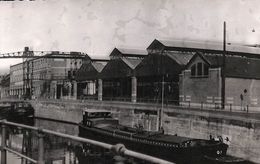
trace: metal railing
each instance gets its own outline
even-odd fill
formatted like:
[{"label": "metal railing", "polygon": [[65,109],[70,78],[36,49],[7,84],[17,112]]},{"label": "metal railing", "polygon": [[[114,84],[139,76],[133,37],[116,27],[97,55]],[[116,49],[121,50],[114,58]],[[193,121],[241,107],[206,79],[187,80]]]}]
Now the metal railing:
[{"label": "metal railing", "polygon": [[[213,103],[206,102],[204,101],[200,102],[184,101],[169,99],[164,99],[164,104],[166,107],[169,106],[175,107],[188,109],[213,110],[218,111],[216,110],[223,111],[227,111],[234,112],[238,111],[246,113],[250,113],[249,112],[254,106],[247,105],[245,106],[239,105],[235,105],[232,103],[225,103],[225,109],[221,109],[221,103],[211,102]],[[113,101],[118,102],[129,103],[134,103],[132,102],[131,102],[131,98],[123,97],[103,97],[102,101],[109,101],[113,102]],[[136,104],[148,103],[156,105],[160,105],[162,100],[145,98],[137,98],[137,102],[133,102]],[[83,103],[86,101],[98,101],[96,97],[85,97],[83,98],[81,97],[77,99],[63,99],[69,102],[79,102]],[[27,100],[17,99],[5,99],[1,100],[0,98],[0,103],[13,102],[22,102]],[[60,99],[39,99],[37,100],[46,101],[53,101],[60,102]]]},{"label": "metal railing", "polygon": [[[6,164],[7,162],[7,151],[15,154],[22,158],[27,160],[33,163],[42,164],[44,164],[44,134],[49,134],[69,139],[94,145],[103,148],[107,149],[118,155],[122,155],[131,157],[149,162],[153,163],[164,164],[173,164],[175,163],[171,162],[151,156],[140,153],[130,150],[127,149],[123,144],[119,144],[113,145],[93,140],[70,135],[49,130],[31,126],[15,123],[4,120],[0,120],[2,131],[1,135],[2,139],[1,146],[1,164]],[[38,159],[36,160],[26,156],[16,151],[11,149],[6,145],[7,137],[7,132],[6,130],[7,126],[12,126],[37,131],[38,135]]]}]

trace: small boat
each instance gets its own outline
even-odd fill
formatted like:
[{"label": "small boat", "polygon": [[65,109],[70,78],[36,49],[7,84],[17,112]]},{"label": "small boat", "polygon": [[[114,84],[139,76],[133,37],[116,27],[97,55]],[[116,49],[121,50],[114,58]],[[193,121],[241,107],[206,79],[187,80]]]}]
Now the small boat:
[{"label": "small boat", "polygon": [[7,120],[19,123],[27,123],[31,125],[33,123],[34,111],[33,107],[28,103],[21,103],[17,102],[19,103],[14,103],[11,105],[11,109],[9,110],[8,115],[6,118]]},{"label": "small boat", "polygon": [[145,131],[142,127],[138,127],[134,128],[125,126],[119,124],[118,120],[112,117],[112,112],[108,111],[100,110],[83,110],[83,121],[79,123],[79,136],[97,140],[113,144],[122,143],[128,148],[135,151],[161,158],[167,160],[179,163],[200,163],[205,160],[205,156],[215,158],[225,156],[227,151],[228,145],[220,141],[211,140],[197,139],[173,135],[166,134],[162,131],[157,132]]}]

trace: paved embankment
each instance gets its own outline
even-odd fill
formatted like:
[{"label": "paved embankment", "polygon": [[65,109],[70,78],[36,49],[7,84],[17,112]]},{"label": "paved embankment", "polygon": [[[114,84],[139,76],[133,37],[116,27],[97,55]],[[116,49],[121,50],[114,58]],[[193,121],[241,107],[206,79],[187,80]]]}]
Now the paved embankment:
[{"label": "paved embankment", "polygon": [[[178,107],[169,105],[164,108],[163,126],[166,133],[196,138],[208,138],[209,135],[216,136],[221,136],[224,140],[228,138],[230,146],[228,152],[228,154],[244,158],[248,160],[260,163],[260,141],[259,143],[260,135],[260,113],[248,113],[241,111],[237,111],[233,112],[220,110],[216,111],[203,109],[191,109]],[[157,124],[157,119],[156,112],[160,108],[160,104],[132,103],[128,102],[88,101],[83,102],[81,101],[31,101],[34,107],[36,117],[40,117],[44,118],[77,123],[82,120],[82,113],[83,109],[95,108],[96,109],[107,109],[113,111],[119,119],[120,123],[130,126],[133,126],[138,123],[144,124],[145,129],[156,130]],[[146,110],[153,111],[148,115],[138,111],[148,111]]]}]

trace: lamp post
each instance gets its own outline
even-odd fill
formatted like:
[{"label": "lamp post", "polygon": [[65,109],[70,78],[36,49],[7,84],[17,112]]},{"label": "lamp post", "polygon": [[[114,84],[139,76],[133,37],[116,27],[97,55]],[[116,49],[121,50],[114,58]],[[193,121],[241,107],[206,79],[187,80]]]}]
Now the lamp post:
[{"label": "lamp post", "polygon": [[222,77],[221,93],[222,106],[222,109],[225,109],[225,75],[226,59],[226,23],[224,20],[223,29],[223,50],[222,65],[221,73]]}]

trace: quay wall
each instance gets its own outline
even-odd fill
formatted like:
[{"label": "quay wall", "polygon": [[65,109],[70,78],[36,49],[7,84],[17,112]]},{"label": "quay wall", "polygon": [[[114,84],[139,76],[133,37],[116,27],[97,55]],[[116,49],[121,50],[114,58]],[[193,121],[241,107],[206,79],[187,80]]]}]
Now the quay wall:
[{"label": "quay wall", "polygon": [[[208,139],[210,134],[214,137],[221,136],[229,145],[228,154],[234,156],[240,157],[253,162],[260,163],[260,121],[253,119],[239,117],[227,112],[225,114],[216,112],[217,113],[198,110],[190,110],[171,106],[165,108],[162,121],[165,133],[170,134],[175,134],[188,137]],[[137,124],[142,124],[146,129],[155,130],[158,128],[158,118],[156,114],[159,108],[159,105],[151,104],[135,104],[123,102],[99,102],[95,101],[77,102],[52,102],[39,101],[35,102],[31,102],[35,110],[35,116],[37,117],[75,123],[79,123],[82,119],[82,111],[85,109],[105,109],[110,110],[114,113],[114,117],[118,118],[120,123],[129,126],[134,126]],[[153,113],[148,114],[142,111],[153,111]],[[228,138],[229,141],[225,140]]]}]

